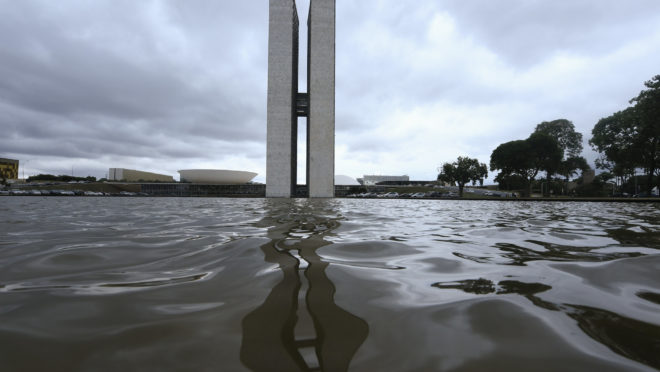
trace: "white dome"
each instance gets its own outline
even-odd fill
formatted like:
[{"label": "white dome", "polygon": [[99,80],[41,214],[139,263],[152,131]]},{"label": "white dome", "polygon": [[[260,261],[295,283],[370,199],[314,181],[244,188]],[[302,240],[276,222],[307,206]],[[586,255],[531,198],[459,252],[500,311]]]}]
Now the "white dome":
[{"label": "white dome", "polygon": [[360,186],[359,182],[353,178],[349,176],[343,175],[335,175],[335,185],[342,186]]},{"label": "white dome", "polygon": [[179,170],[180,178],[182,182],[212,184],[245,184],[251,181],[255,177],[257,176],[257,173],[251,172],[231,170],[197,169],[192,169],[190,170]]}]

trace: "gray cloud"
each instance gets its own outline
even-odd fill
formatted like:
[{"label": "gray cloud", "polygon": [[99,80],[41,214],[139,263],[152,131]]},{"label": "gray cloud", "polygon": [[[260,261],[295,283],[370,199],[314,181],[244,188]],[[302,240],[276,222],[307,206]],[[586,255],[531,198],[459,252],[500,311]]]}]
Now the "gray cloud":
[{"label": "gray cloud", "polygon": [[[22,156],[94,159],[106,154],[142,158],[196,158],[205,153],[197,144],[210,138],[228,142],[264,140],[262,115],[265,111],[256,97],[265,95],[262,83],[264,60],[256,35],[266,39],[264,22],[245,16],[255,12],[248,6],[239,6],[236,2],[221,6],[213,2],[159,3],[136,3],[131,1],[89,2],[68,1],[66,5],[37,1],[15,2],[2,1],[3,21],[0,25],[3,47],[0,51],[0,108],[3,132],[7,134],[0,141],[0,152]],[[213,146],[213,156],[219,157],[241,151],[231,146]],[[240,28],[247,32],[231,32]]]},{"label": "gray cloud", "polygon": [[450,0],[443,3],[445,9],[454,16],[462,31],[482,42],[513,65],[524,67],[541,62],[546,57],[558,52],[571,52],[581,54],[602,54],[629,42],[631,37],[647,32],[657,21],[657,15],[660,11],[660,3],[653,0],[638,0],[626,1],[608,0],[544,1],[538,0],[470,1]]},{"label": "gray cloud", "polygon": [[[354,176],[370,173],[408,173],[414,178],[434,178],[437,165],[465,154],[487,162],[492,149],[502,142],[527,136],[538,122],[563,117],[573,120],[586,139],[597,119],[622,108],[642,87],[642,82],[656,74],[660,51],[660,3],[654,0],[553,2],[518,0],[493,1],[421,0],[413,4],[393,0],[338,1],[337,32],[337,172]],[[121,166],[173,173],[178,169],[202,167],[247,168],[265,174],[266,101],[268,2],[184,1],[167,0],[140,2],[130,0],[96,1],[0,0],[0,132],[0,156],[23,158],[29,172],[74,168],[102,177],[108,167]],[[307,3],[299,0],[301,26],[306,23]],[[305,46],[304,26],[300,45]],[[303,70],[300,85],[306,86]]]}]

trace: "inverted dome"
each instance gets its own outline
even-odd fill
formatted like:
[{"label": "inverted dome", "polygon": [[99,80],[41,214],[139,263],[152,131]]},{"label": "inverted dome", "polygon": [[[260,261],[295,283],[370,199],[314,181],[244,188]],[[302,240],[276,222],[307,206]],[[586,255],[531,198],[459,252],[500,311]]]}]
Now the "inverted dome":
[{"label": "inverted dome", "polygon": [[335,185],[346,186],[360,186],[359,182],[353,178],[349,176],[343,175],[335,175]]},{"label": "inverted dome", "polygon": [[191,169],[189,170],[179,170],[180,179],[183,182],[213,184],[245,184],[251,181],[255,177],[257,176],[257,173],[251,172],[232,170],[197,169]]}]

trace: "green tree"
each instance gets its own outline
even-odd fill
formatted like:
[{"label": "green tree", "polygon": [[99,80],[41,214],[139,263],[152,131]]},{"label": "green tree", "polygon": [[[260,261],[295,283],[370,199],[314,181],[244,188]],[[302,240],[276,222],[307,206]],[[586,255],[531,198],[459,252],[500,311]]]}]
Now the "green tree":
[{"label": "green tree", "polygon": [[601,154],[599,158],[595,160],[596,166],[598,169],[602,169],[610,173],[614,176],[616,185],[621,186],[627,182],[634,175],[635,169],[634,164],[622,163],[614,163]]},{"label": "green tree", "polygon": [[91,176],[85,177],[74,177],[67,175],[61,175],[57,176],[49,174],[40,174],[28,177],[26,182],[43,181],[67,182],[72,181],[79,181],[96,182],[96,177]]},{"label": "green tree", "polygon": [[576,132],[574,124],[570,121],[565,119],[558,119],[553,121],[540,123],[536,126],[535,133],[544,133],[556,139],[562,151],[562,159],[566,159],[580,156],[583,149],[582,141],[583,141],[582,133]]},{"label": "green tree", "polygon": [[645,182],[647,194],[653,189],[654,175],[660,175],[660,75],[656,75],[652,80],[645,82],[646,90],[641,91],[639,95],[629,102],[634,105],[600,120],[593,128],[590,143],[595,150],[603,155],[597,164],[601,168],[609,170],[624,182],[626,177],[634,173],[637,168],[644,168],[649,181]]},{"label": "green tree", "polygon": [[592,131],[592,137],[589,142],[593,149],[597,151],[602,155],[596,160],[596,167],[610,172],[616,176],[617,180],[617,184],[623,185],[635,172],[639,149],[636,148],[634,144],[637,134],[634,125],[634,108],[630,108],[616,113],[608,117],[600,119],[594,127]]},{"label": "green tree", "polygon": [[459,196],[462,197],[465,184],[471,182],[475,185],[478,181],[482,186],[485,179],[488,175],[488,169],[487,165],[483,163],[479,163],[478,159],[466,157],[458,157],[456,162],[443,164],[441,173],[438,176],[438,180],[452,184],[457,184],[459,188]]},{"label": "green tree", "polygon": [[535,132],[526,140],[529,144],[531,152],[530,155],[536,166],[539,170],[545,171],[546,175],[546,180],[548,187],[544,188],[546,195],[549,195],[549,187],[551,180],[551,176],[559,171],[562,161],[562,151],[557,140],[551,136],[541,132]]},{"label": "green tree", "polygon": [[[559,119],[549,122],[543,122],[536,126],[535,133],[543,133],[548,135],[557,140],[558,144],[562,151],[561,163],[557,169],[557,173],[562,175],[567,183],[572,175],[576,173],[576,171],[580,170],[584,171],[589,169],[586,159],[580,156],[583,149],[582,140],[583,142],[583,135],[575,130],[575,126],[571,121],[564,119]],[[547,175],[548,181],[552,175]]]},{"label": "green tree", "polygon": [[591,183],[587,184],[579,183],[575,191],[576,195],[582,197],[606,197],[610,195],[612,191],[605,178],[600,176],[595,177]]},{"label": "green tree", "polygon": [[525,189],[524,194],[528,197],[531,193],[532,182],[540,171],[546,171],[546,174],[555,174],[561,162],[561,150],[557,141],[548,135],[541,133],[533,133],[528,139],[512,141],[502,144],[495,149],[491,155],[490,167],[491,171],[500,170],[501,172],[499,179],[503,179],[515,175],[519,176],[525,182]]},{"label": "green tree", "polygon": [[635,104],[636,117],[638,126],[638,134],[635,143],[639,150],[639,155],[640,165],[646,170],[648,178],[646,185],[649,195],[653,186],[653,178],[657,171],[660,176],[660,143],[660,75],[655,76],[644,84],[648,89],[641,91],[639,95],[629,102]]},{"label": "green tree", "polygon": [[637,144],[640,137],[637,112],[634,107],[630,107],[622,111],[617,112],[608,117],[600,119],[594,127],[592,131],[592,137],[589,142],[593,148],[602,155],[596,162],[596,167],[612,172],[616,177],[620,179],[622,184],[635,173],[635,169],[641,164],[641,149]]},{"label": "green tree", "polygon": [[558,173],[564,176],[567,182],[572,176],[576,174],[578,170],[584,172],[591,169],[586,159],[581,156],[576,157],[571,157],[561,162],[560,169]]},{"label": "green tree", "polygon": [[518,176],[523,180],[525,187],[524,195],[528,197],[531,192],[531,182],[540,171],[535,165],[530,156],[531,150],[528,142],[524,140],[517,140],[505,143],[498,146],[491,155],[490,166],[490,171],[500,170],[498,177],[505,178],[505,177]]},{"label": "green tree", "polygon": [[512,174],[508,175],[503,173],[499,173],[493,180],[499,185],[501,189],[508,190],[521,190],[527,188],[527,184],[525,180],[520,176],[516,174]]}]

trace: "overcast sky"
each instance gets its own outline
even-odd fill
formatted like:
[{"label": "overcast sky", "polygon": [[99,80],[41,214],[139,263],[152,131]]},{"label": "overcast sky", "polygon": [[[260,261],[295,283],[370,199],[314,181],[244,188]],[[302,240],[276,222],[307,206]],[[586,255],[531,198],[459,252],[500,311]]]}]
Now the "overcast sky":
[{"label": "overcast sky", "polygon": [[[585,155],[593,165],[594,156],[586,142],[596,121],[628,106],[628,100],[638,94],[646,80],[660,73],[660,0],[414,0],[337,0],[336,173],[357,177],[367,174],[406,174],[417,180],[436,179],[437,167],[460,156],[470,156],[488,164],[492,150],[503,142],[526,138],[541,121],[568,118],[585,137]],[[130,168],[169,174],[178,178],[177,170],[195,168],[238,169],[259,172],[256,181],[265,182],[268,4],[266,0],[229,1],[225,0],[0,0],[0,157],[19,159],[26,176],[38,173],[104,177],[111,167]],[[305,46],[308,0],[297,1],[301,24],[301,46]],[[304,154],[300,154],[299,181],[304,180]],[[306,86],[303,69],[300,84]]]}]

